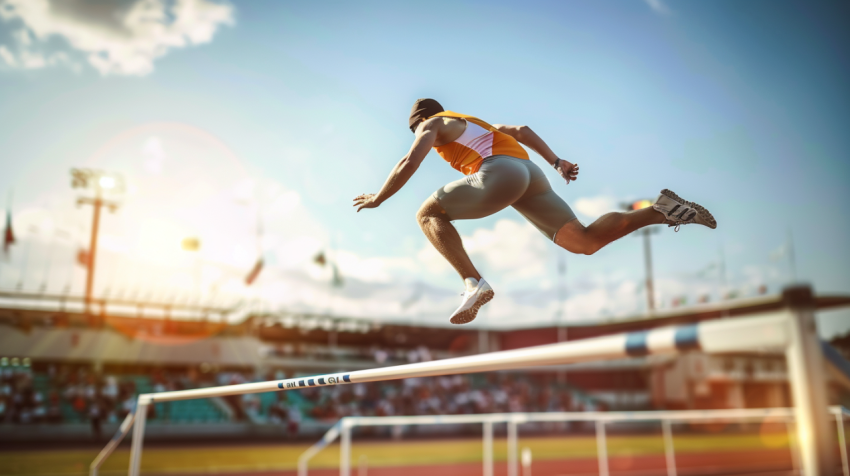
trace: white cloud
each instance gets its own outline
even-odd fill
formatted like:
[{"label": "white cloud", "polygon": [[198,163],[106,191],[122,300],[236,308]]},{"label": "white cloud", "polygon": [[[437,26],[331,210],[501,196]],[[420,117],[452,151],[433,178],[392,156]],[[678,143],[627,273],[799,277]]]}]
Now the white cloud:
[{"label": "white cloud", "polygon": [[[471,235],[462,236],[463,246],[480,272],[494,277],[498,276],[504,281],[515,281],[534,276],[543,276],[547,260],[551,258],[547,251],[547,240],[540,232],[528,223],[501,218],[492,229],[484,228],[476,228]],[[429,242],[425,244],[416,255],[418,264],[422,270],[435,275],[455,274],[453,269]]]},{"label": "white cloud", "polygon": [[547,251],[547,240],[539,231],[528,223],[505,219],[498,220],[492,230],[483,228],[476,229],[471,236],[463,238],[464,245],[473,260],[482,262],[487,271],[494,272],[507,280],[517,280],[535,276],[543,276],[549,255]]},{"label": "white cloud", "polygon": [[614,196],[604,195],[601,195],[593,197],[583,197],[576,200],[573,208],[580,214],[589,219],[595,219],[606,213],[618,210],[617,209],[617,201]]},{"label": "white cloud", "polygon": [[16,52],[5,46],[0,46],[0,57],[11,67],[31,69],[62,63],[74,65],[65,51],[45,51],[56,47],[47,43],[55,37],[65,40],[71,49],[83,54],[87,62],[103,75],[146,75],[154,70],[153,62],[173,49],[210,42],[220,26],[234,24],[233,6],[205,0],[135,0],[124,2],[105,2],[94,0],[4,0],[0,6],[0,18],[7,22],[19,20],[23,25],[12,34]]},{"label": "white cloud", "polygon": [[655,12],[661,15],[668,15],[672,13],[670,9],[664,4],[662,0],[644,0],[647,5]]},{"label": "white cloud", "polygon": [[12,67],[17,67],[17,61],[15,57],[11,51],[4,45],[0,45],[0,58],[2,58],[6,64]]},{"label": "white cloud", "polygon": [[390,282],[396,279],[400,271],[415,272],[417,267],[414,259],[401,257],[396,258],[388,257],[362,257],[354,253],[346,251],[340,251],[335,253],[335,259],[339,267],[340,272],[343,276],[352,277],[367,282]]}]

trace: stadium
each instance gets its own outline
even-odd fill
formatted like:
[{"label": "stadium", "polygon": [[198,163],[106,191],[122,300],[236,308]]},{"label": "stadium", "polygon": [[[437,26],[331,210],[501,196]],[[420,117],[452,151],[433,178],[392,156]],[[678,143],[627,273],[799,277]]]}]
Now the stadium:
[{"label": "stadium", "polygon": [[[783,296],[767,296],[736,302],[734,307],[706,306],[698,310],[627,319],[612,324],[494,331],[474,331],[383,324],[313,315],[249,315],[239,324],[222,324],[221,318],[147,318],[108,312],[111,302],[101,301],[97,315],[75,312],[73,304],[43,296],[5,294],[2,321],[3,375],[5,391],[11,390],[3,416],[15,429],[2,434],[5,444],[65,443],[89,440],[104,443],[119,432],[119,424],[135,409],[137,395],[336,373],[461,357],[556,343],[573,341],[667,327],[769,315],[784,308],[797,290],[789,288]],[[787,417],[770,415],[770,410],[786,410],[792,402],[787,365],[783,352],[690,353],[680,356],[652,355],[496,372],[356,384],[349,387],[320,387],[288,392],[271,392],[157,403],[151,405],[145,429],[150,454],[175,442],[215,445],[254,442],[255,459],[248,466],[294,471],[296,460],[281,461],[265,448],[285,441],[292,451],[324,434],[342,419],[364,417],[390,418],[399,415],[470,415],[575,412],[583,415],[685,410],[758,409],[766,414],[705,421],[699,419],[676,421],[676,438],[714,448],[724,470],[776,470],[793,464]],[[380,455],[400,451],[422,463],[404,469],[433,472],[441,461],[432,452],[458,444],[473,446],[481,425],[448,423],[420,426],[389,423],[384,426],[357,428],[354,450],[373,471],[399,471],[398,458]],[[520,442],[549,471],[557,470],[557,440],[580,440],[574,467],[590,467],[594,427],[589,421],[525,423]],[[651,469],[663,455],[657,421],[631,422],[625,419],[608,424],[611,468]],[[841,341],[823,345],[829,404],[846,407],[850,398],[850,364]],[[679,453],[678,474],[687,474],[689,464],[704,468],[707,454],[696,457],[686,450]],[[813,297],[817,309],[850,305],[850,296]],[[468,469],[469,453],[449,455],[441,464]],[[737,461],[722,450],[749,444],[748,461]],[[219,471],[246,464],[244,454],[220,459]],[[496,423],[490,438],[502,443],[506,429]],[[134,305],[155,308],[157,303],[115,303],[114,307]],[[489,458],[506,459],[506,447]],[[201,314],[229,310],[191,309]],[[204,469],[191,463],[180,471]],[[328,457],[318,467],[337,463]]]},{"label": "stadium", "polygon": [[4,204],[0,258],[0,476],[425,476],[850,476],[850,258],[848,105],[850,10],[846,2],[641,0],[584,2],[303,2],[212,0],[0,0],[0,190]]}]

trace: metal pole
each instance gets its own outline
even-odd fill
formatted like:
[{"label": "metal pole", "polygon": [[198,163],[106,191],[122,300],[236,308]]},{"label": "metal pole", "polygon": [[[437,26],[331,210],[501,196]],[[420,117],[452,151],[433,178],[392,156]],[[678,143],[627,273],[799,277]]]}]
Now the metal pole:
[{"label": "metal pole", "polygon": [[521,454],[522,472],[522,476],[532,476],[532,452],[530,448],[526,447],[522,450]]},{"label": "metal pole", "polygon": [[842,463],[843,475],[846,476],[850,476],[850,465],[848,465],[848,459],[845,435],[843,419],[843,413],[840,409],[836,416],[836,421],[840,446],[839,446]]},{"label": "metal pole", "polygon": [[517,422],[513,419],[508,422],[508,434],[507,449],[508,453],[507,457],[508,469],[507,476],[519,476],[518,471],[518,463],[517,459],[518,447]]},{"label": "metal pole", "polygon": [[795,416],[803,474],[807,476],[831,476],[835,474],[836,468],[834,457],[834,435],[828,418],[827,383],[824,373],[823,356],[814,314],[814,301],[811,288],[806,286],[786,288],[782,293],[788,309],[789,344],[786,352]]},{"label": "metal pole", "polygon": [[359,458],[358,476],[368,476],[368,458],[365,454],[361,454]]},{"label": "metal pole", "polygon": [[493,455],[493,421],[485,421],[483,424],[483,476],[493,476],[494,472]]},{"label": "metal pole", "polygon": [[795,440],[795,431],[793,421],[790,417],[789,419],[786,419],[786,425],[788,436],[788,445],[791,456],[792,468],[792,475],[798,475],[800,466],[799,446]]},{"label": "metal pole", "polygon": [[667,470],[667,476],[677,476],[677,472],[674,449],[671,425],[670,420],[661,420],[665,447],[665,454]]},{"label": "metal pole", "polygon": [[113,452],[130,430],[133,424],[135,417],[135,412],[130,411],[120,425],[116,433],[110,441],[98,455],[90,466],[90,476],[97,476],[99,468],[103,463]]},{"label": "metal pole", "polygon": [[90,308],[91,304],[93,289],[94,271],[96,255],[97,241],[101,208],[103,203],[98,193],[92,204],[94,209],[93,214],[93,219],[90,240],[90,244],[87,258],[87,272],[85,298],[85,309],[87,313],[92,312]]},{"label": "metal pole", "polygon": [[599,476],[609,476],[608,460],[607,455],[607,447],[605,426],[605,422],[597,419],[596,426],[597,448],[598,456]]},{"label": "metal pole", "polygon": [[148,403],[140,401],[137,404],[135,421],[133,431],[128,476],[139,476],[140,465],[142,448]]},{"label": "metal pole", "polygon": [[351,427],[347,419],[343,419],[342,423],[340,454],[340,476],[350,476],[351,448]]},{"label": "metal pole", "polygon": [[642,230],[644,243],[645,273],[646,271],[646,284],[647,298],[648,312],[651,313],[655,310],[654,297],[654,292],[651,245],[650,239],[651,231],[651,227],[647,227]]},{"label": "metal pole", "polygon": [[313,445],[300,455],[297,465],[298,467],[297,476],[307,476],[308,472],[308,466],[309,460],[323,449],[333,442],[339,437],[341,424],[337,423],[327,431],[320,441]]}]

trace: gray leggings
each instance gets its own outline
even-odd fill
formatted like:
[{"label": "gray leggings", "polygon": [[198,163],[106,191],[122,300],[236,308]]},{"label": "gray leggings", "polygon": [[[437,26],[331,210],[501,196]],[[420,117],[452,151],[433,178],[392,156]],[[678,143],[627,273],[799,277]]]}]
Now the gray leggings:
[{"label": "gray leggings", "polygon": [[566,223],[576,218],[569,205],[555,193],[541,169],[532,161],[501,155],[486,158],[477,172],[443,186],[432,195],[445,211],[450,220],[475,219],[491,215],[511,205],[548,238],[554,240],[555,234]]}]

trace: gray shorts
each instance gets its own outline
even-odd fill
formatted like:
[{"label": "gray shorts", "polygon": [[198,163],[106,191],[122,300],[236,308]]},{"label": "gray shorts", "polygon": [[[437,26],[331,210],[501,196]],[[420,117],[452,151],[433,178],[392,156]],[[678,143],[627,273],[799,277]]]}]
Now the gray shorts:
[{"label": "gray shorts", "polygon": [[566,223],[576,218],[569,205],[556,194],[541,169],[532,161],[502,155],[486,158],[478,172],[447,184],[439,189],[432,195],[445,211],[450,220],[477,219],[491,215],[509,206],[513,207],[548,238],[554,240],[555,234]]}]

